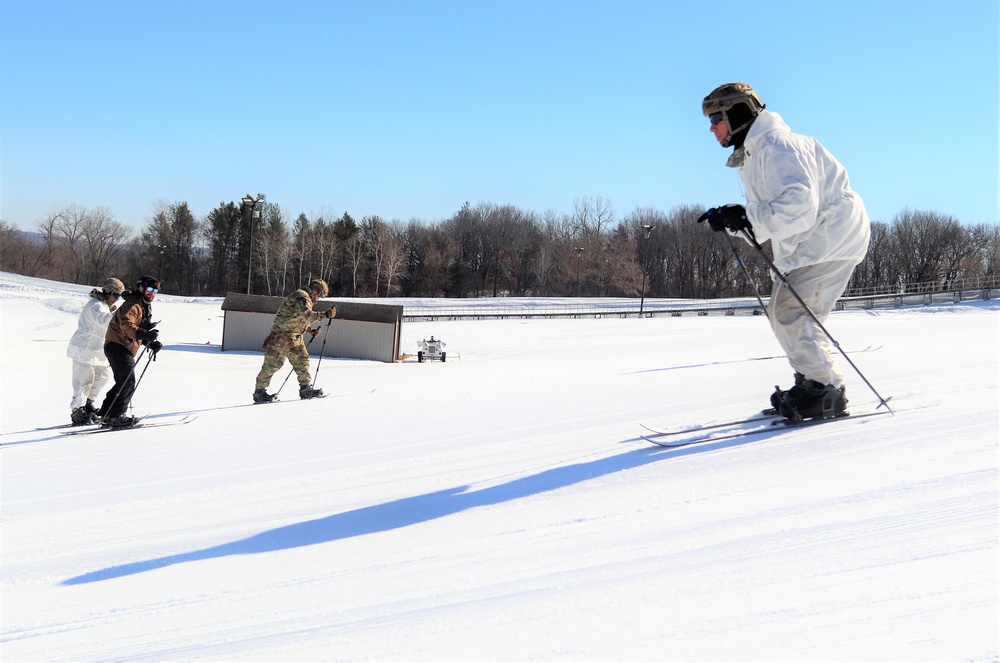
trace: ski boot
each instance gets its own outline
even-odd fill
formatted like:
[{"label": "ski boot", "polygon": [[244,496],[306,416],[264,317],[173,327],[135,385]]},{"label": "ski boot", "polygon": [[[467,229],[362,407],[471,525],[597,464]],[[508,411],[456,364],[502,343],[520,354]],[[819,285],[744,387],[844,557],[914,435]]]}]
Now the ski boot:
[{"label": "ski boot", "polygon": [[120,416],[109,418],[101,423],[101,427],[108,428],[127,428],[135,426],[138,422],[138,418],[126,415],[120,415]]},{"label": "ski boot", "polygon": [[73,410],[71,414],[71,422],[75,427],[92,423],[92,416],[90,412],[89,413],[84,405]]},{"label": "ski boot", "polygon": [[261,388],[254,391],[253,396],[253,400],[255,404],[268,403],[275,401],[276,395],[268,394],[265,389]]},{"label": "ski boot", "polygon": [[844,387],[836,387],[811,380],[803,380],[802,384],[794,387],[783,395],[778,408],[781,415],[793,421],[812,420],[820,420],[843,416],[846,412],[847,400]]},{"label": "ski boot", "polygon": [[323,393],[322,389],[318,389],[314,388],[310,385],[300,385],[299,392],[300,399],[308,399],[322,397]]},{"label": "ski boot", "polygon": [[786,395],[793,391],[800,390],[805,379],[803,374],[796,372],[794,375],[794,384],[792,388],[788,390],[783,390],[776,384],[775,390],[770,397],[771,408],[763,410],[762,413],[766,415],[776,415],[780,414],[781,404]]}]

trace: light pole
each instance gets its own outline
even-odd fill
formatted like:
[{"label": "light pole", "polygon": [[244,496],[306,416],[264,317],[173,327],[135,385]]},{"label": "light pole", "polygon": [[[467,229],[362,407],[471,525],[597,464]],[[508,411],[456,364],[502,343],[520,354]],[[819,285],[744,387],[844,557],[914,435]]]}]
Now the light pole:
[{"label": "light pole", "polygon": [[165,245],[157,245],[158,250],[159,254],[159,260],[157,270],[157,278],[163,279],[163,269],[162,264],[163,264],[165,249],[168,247]]},{"label": "light pole", "polygon": [[644,308],[644,300],[646,276],[646,263],[648,252],[648,242],[650,234],[655,227],[655,225],[647,224],[641,227],[646,230],[645,239],[643,243],[642,258],[642,282],[640,308],[640,318]]},{"label": "light pole", "polygon": [[247,294],[251,294],[252,257],[253,243],[253,228],[255,223],[260,217],[260,210],[265,200],[265,194],[259,193],[255,201],[248,193],[241,201],[244,209],[249,215],[248,267],[247,286]]},{"label": "light pole", "polygon": [[575,247],[576,255],[576,267],[577,265],[576,274],[576,295],[579,296],[579,287],[580,283],[579,279],[580,269],[580,258],[582,253],[585,249],[582,247]]}]

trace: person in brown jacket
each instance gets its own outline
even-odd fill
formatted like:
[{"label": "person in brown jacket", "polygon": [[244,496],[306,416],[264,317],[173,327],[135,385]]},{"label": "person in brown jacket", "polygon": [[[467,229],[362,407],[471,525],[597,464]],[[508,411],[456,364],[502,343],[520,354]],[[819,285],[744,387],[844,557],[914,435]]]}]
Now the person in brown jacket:
[{"label": "person in brown jacket", "polygon": [[97,414],[103,426],[126,427],[134,425],[138,419],[125,415],[136,387],[135,368],[135,358],[141,345],[146,347],[154,359],[162,346],[158,339],[158,331],[151,319],[151,304],[160,288],[160,281],[152,276],[142,276],[137,283],[136,289],[126,294],[110,322],[105,337],[104,353],[110,364],[115,382],[113,387],[108,392]]}]

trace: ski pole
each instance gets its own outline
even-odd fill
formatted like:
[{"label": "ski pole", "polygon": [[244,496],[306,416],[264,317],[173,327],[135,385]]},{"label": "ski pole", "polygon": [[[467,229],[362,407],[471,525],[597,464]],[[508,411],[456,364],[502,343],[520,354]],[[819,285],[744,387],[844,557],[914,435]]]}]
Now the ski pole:
[{"label": "ski pole", "polygon": [[742,233],[765,261],[784,287],[785,286],[819,328],[847,361],[854,370],[879,400],[879,404],[876,408],[876,411],[884,405],[890,413],[894,413],[888,404],[888,399],[882,397],[841,346],[830,334],[825,327],[795,290],[784,274],[779,271],[764,251],[751,232],[741,228]]},{"label": "ski pole", "polygon": [[316,371],[313,378],[312,386],[314,386],[318,377],[319,372],[327,339],[330,329],[332,321],[332,318],[329,318],[326,326],[327,328],[324,334],[324,338],[322,344],[319,358],[317,362],[317,366]]},{"label": "ski pole", "polygon": [[748,282],[751,286],[766,318],[770,320],[769,314],[756,285],[753,280],[747,268],[738,252],[733,239],[727,231],[724,234],[729,245],[738,263],[741,267],[746,277]]},{"label": "ski pole", "polygon": [[[294,366],[289,372],[279,388],[274,394],[274,398],[279,394],[291,376],[294,372]],[[311,344],[315,337],[316,336],[312,336],[306,345],[307,347]]]},{"label": "ski pole", "polygon": [[[112,411],[120,396],[122,390],[121,388],[116,391],[115,396],[112,400],[105,414],[101,416],[100,424],[104,424],[108,419],[108,412]],[[133,378],[135,374],[135,365],[142,357],[146,352],[146,346],[142,346],[142,348],[133,365],[131,371]],[[135,389],[138,387],[138,382],[142,380],[140,375],[140,379],[136,383],[132,391],[134,396]],[[143,369],[143,376],[145,372],[145,368]],[[149,359],[146,365],[148,368]]]},{"label": "ski pole", "polygon": [[[133,397],[135,392],[138,388],[150,363],[155,357],[155,353],[150,352],[146,362],[133,390]],[[146,349],[144,346],[144,351]]]}]

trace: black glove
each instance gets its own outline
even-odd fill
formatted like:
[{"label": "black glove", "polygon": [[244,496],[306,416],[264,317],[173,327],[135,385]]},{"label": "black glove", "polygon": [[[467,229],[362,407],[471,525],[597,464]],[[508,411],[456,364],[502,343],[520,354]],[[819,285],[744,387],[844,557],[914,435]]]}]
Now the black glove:
[{"label": "black glove", "polygon": [[156,361],[157,354],[162,347],[162,343],[157,340],[150,342],[147,347],[152,354],[153,361]]},{"label": "black glove", "polygon": [[698,224],[707,220],[712,230],[718,232],[728,229],[734,232],[738,232],[743,229],[752,230],[752,226],[748,220],[744,206],[736,204],[731,204],[713,208],[708,210],[698,218]]},{"label": "black glove", "polygon": [[154,329],[145,329],[139,328],[136,332],[136,337],[140,340],[143,345],[149,345],[157,340],[159,331]]}]

